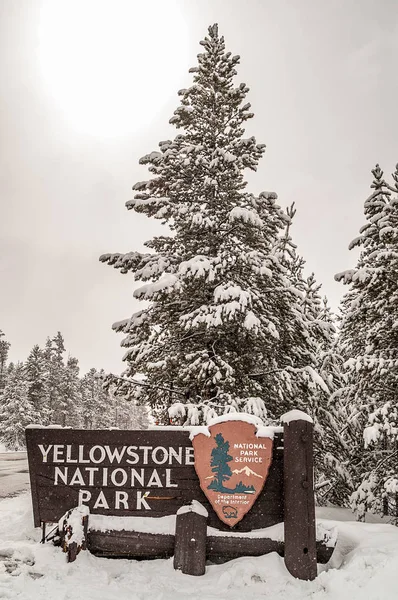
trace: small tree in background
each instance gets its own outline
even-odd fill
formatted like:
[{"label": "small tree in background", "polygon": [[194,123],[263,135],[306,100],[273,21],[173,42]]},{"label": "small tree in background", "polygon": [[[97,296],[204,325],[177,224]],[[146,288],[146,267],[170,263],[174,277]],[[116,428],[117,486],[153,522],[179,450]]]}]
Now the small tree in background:
[{"label": "small tree in background", "polygon": [[81,387],[82,401],[81,410],[82,426],[87,429],[106,428],[112,426],[116,426],[114,416],[115,407],[109,392],[103,388],[104,370],[98,371],[92,367],[84,376],[81,381]]},{"label": "small tree in background", "polygon": [[65,370],[64,357],[65,349],[63,335],[59,332],[52,338],[47,338],[44,354],[46,369],[47,405],[48,414],[50,423],[62,424],[64,419],[64,412],[66,408],[64,393],[65,383]]},{"label": "small tree in background", "polygon": [[26,426],[32,423],[37,423],[39,417],[28,397],[28,387],[24,375],[24,367],[22,363],[18,363],[9,371],[0,409],[1,437],[2,442],[11,450],[19,450],[25,447],[25,430]]},{"label": "small tree in background", "polygon": [[[65,365],[63,375],[62,397],[61,424],[63,426],[78,427],[81,423],[81,405],[82,401],[79,374],[80,369],[76,358],[69,356]],[[98,406],[98,410],[100,411],[102,407]]]},{"label": "small tree in background", "polygon": [[10,344],[5,338],[4,334],[0,329],[0,395],[4,389],[6,376],[6,371],[7,361]]},{"label": "small tree in background", "polygon": [[37,344],[32,349],[24,365],[24,374],[27,385],[27,390],[28,398],[38,416],[40,414],[40,423],[45,424],[49,424],[49,413],[47,404],[48,394],[46,375],[46,365],[44,353]]},{"label": "small tree in background", "polygon": [[124,395],[120,395],[120,390],[111,385],[108,392],[109,394],[110,420],[113,427],[124,429],[136,429],[140,430],[147,429],[150,423],[150,417],[148,407],[143,404],[139,404],[133,399],[127,399]]}]

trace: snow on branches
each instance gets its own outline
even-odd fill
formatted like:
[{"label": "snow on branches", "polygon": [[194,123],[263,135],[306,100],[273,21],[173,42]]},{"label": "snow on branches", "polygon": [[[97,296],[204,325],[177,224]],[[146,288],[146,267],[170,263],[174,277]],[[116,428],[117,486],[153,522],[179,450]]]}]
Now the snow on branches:
[{"label": "snow on branches", "polygon": [[[126,379],[144,374],[147,387],[139,392],[140,400],[150,405],[157,421],[169,423],[169,406],[173,420],[197,424],[224,412],[245,410],[262,417],[276,418],[293,404],[305,408],[313,389],[325,385],[316,373],[314,350],[300,304],[300,294],[290,280],[283,262],[275,250],[290,218],[277,204],[277,194],[264,191],[257,196],[246,191],[245,170],[255,171],[265,150],[265,144],[258,144],[254,136],[244,137],[244,125],[254,116],[246,97],[249,90],[245,83],[236,84],[235,79],[239,58],[226,51],[224,38],[218,35],[218,26],[211,26],[196,65],[191,71],[193,78],[191,85],[179,91],[180,104],[169,122],[179,130],[174,139],[160,142],[158,150],[145,155],[139,162],[149,170],[150,178],[134,184],[134,198],[127,203],[128,209],[162,221],[166,232],[145,242],[150,253],[105,254],[100,259],[125,273],[132,272],[139,286],[134,293],[135,298],[147,302],[146,307],[131,318],[116,324],[113,328],[125,334],[122,344],[126,349]],[[135,386],[131,393],[135,398],[138,392]]]},{"label": "snow on branches", "polygon": [[366,223],[350,247],[360,246],[361,252],[356,268],[335,276],[350,286],[343,300],[340,339],[341,354],[345,360],[347,384],[342,390],[341,399],[355,417],[348,420],[346,434],[350,442],[350,463],[356,488],[351,500],[352,506],[363,516],[366,510],[381,511],[385,514],[398,514],[398,497],[396,493],[398,426],[397,402],[398,380],[398,254],[397,250],[398,232],[398,166],[393,176],[394,186],[389,185],[384,179],[382,169],[377,165],[372,172],[374,179],[371,186],[374,191],[365,202],[364,209]]}]

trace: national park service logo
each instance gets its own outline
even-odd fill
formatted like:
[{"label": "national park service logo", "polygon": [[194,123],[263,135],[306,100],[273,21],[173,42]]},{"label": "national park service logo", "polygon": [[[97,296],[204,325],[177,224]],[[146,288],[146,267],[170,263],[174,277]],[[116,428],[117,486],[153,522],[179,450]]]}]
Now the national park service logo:
[{"label": "national park service logo", "polygon": [[272,458],[272,439],[268,437],[257,437],[255,424],[241,420],[234,420],[219,423],[209,426],[210,437],[200,432],[193,439],[193,443],[195,458],[195,468],[200,481],[200,486],[220,519],[225,523],[232,527],[239,522],[252,507],[263,487],[267,477]]}]

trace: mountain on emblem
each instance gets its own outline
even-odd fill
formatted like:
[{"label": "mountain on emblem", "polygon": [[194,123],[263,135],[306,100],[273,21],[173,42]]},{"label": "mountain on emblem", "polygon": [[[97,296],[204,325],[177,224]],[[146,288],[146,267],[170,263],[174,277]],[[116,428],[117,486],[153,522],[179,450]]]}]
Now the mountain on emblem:
[{"label": "mountain on emblem", "polygon": [[256,473],[248,467],[246,466],[241,469],[240,470],[236,469],[231,472],[234,474],[239,474],[243,473],[247,476],[253,476],[261,478],[263,478],[263,476]]},{"label": "mountain on emblem", "polygon": [[272,458],[272,433],[268,430],[267,437],[259,436],[259,420],[249,415],[237,414],[232,420],[229,416],[217,418],[208,426],[208,436],[202,432],[194,436],[193,443],[195,458],[195,468],[199,478],[201,487],[219,518],[231,527],[238,523],[252,507],[263,487],[267,477]]}]

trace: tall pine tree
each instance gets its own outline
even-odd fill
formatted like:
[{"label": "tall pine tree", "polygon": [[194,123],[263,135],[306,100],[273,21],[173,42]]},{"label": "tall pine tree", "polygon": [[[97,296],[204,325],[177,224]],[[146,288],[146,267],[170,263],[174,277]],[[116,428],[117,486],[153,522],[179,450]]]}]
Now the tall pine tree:
[{"label": "tall pine tree", "polygon": [[[290,218],[276,204],[276,194],[264,192],[257,196],[246,191],[245,169],[255,171],[265,148],[252,137],[244,137],[244,124],[254,116],[245,100],[248,90],[247,85],[234,83],[239,57],[225,51],[224,40],[215,24],[201,43],[204,52],[198,55],[198,65],[189,71],[194,74],[193,85],[179,92],[181,102],[170,122],[181,131],[174,139],[160,142],[158,151],[144,156],[139,163],[148,167],[152,179],[135,184],[135,198],[127,203],[127,208],[159,220],[168,226],[163,236],[154,237],[145,244],[151,252],[104,255],[99,259],[126,273],[133,272],[136,281],[146,282],[134,292],[136,298],[145,302],[144,308],[125,321],[115,324],[115,330],[126,334],[122,344],[126,348],[127,378],[133,378],[138,372],[145,375],[148,386],[145,398],[161,421],[168,422],[168,409],[173,399],[180,397],[183,401],[172,409],[172,414],[184,413],[187,420],[195,423],[228,410],[242,410],[273,419],[291,407],[307,408],[309,388],[313,385],[315,358],[308,340],[308,333],[285,267],[275,251],[277,240]],[[185,415],[184,402],[190,407]]]},{"label": "tall pine tree", "polygon": [[341,325],[340,344],[346,363],[348,382],[343,391],[344,401],[349,407],[346,434],[351,446],[350,464],[357,490],[352,497],[352,505],[362,519],[367,510],[398,515],[398,433],[397,410],[398,374],[398,198],[391,196],[391,187],[385,181],[379,165],[372,171],[374,178],[372,185],[373,192],[365,203],[366,224],[361,230],[360,235],[350,246],[360,246],[361,252],[356,269],[339,274],[336,278],[351,286],[343,301],[343,316]]}]

